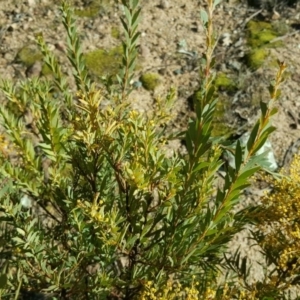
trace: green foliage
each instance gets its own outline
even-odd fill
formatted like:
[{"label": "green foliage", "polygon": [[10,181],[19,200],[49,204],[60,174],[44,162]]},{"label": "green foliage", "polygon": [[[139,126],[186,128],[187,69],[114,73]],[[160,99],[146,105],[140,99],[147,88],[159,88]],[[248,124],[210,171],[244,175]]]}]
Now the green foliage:
[{"label": "green foliage", "polygon": [[[221,137],[227,138],[233,133],[233,129],[230,125],[226,123],[226,113],[230,107],[231,102],[230,104],[231,99],[226,97],[219,96],[219,100],[216,105],[214,113],[214,117],[212,121],[212,136],[218,137],[219,136],[223,136]],[[193,93],[192,99],[193,103],[196,103],[201,100],[202,94],[201,90],[198,90]]]},{"label": "green foliage", "polygon": [[290,28],[289,24],[284,20],[280,18],[280,19],[277,20],[272,22],[272,27],[275,32],[276,32],[277,36],[283,36],[289,32]]},{"label": "green foliage", "polygon": [[95,6],[96,7],[91,6],[93,7],[89,7],[85,9],[80,10],[80,9],[75,10],[74,13],[76,15],[79,17],[96,17],[98,15],[99,11],[99,7]]},{"label": "green foliage", "polygon": [[118,28],[119,27],[112,27],[111,30],[111,36],[116,39],[119,39],[120,37],[120,32]]},{"label": "green foliage", "polygon": [[112,1],[108,0],[91,0],[93,1],[88,1],[88,3],[84,8],[80,9],[76,9],[74,10],[74,14],[79,17],[82,17],[93,18],[99,15],[99,14],[103,14],[111,9],[112,3]]},{"label": "green foliage", "polygon": [[282,42],[280,41],[273,42],[273,40],[281,36],[286,33],[287,28],[283,26],[278,23],[271,23],[259,21],[252,21],[254,20],[247,22],[248,37],[247,41],[250,46],[255,49],[264,46],[271,48],[282,46]]},{"label": "green foliage", "polygon": [[[246,148],[237,143],[236,147],[224,146],[221,137],[212,137],[214,115],[218,101],[215,97],[212,67],[215,42],[212,25],[213,10],[219,1],[208,1],[207,12],[201,11],[202,21],[206,31],[207,48],[200,68],[201,84],[194,105],[196,117],[187,124],[187,129],[175,135],[185,139],[187,153],[167,155],[164,146],[175,136],[166,134],[166,127],[175,98],[174,90],[170,90],[158,110],[146,115],[133,110],[130,105],[131,82],[136,64],[140,9],[138,0],[122,1],[125,16],[121,19],[124,30],[122,64],[115,81],[106,78],[100,89],[91,81],[81,48],[72,11],[65,3],[62,7],[63,23],[67,32],[67,56],[72,66],[77,91],[72,92],[56,58],[49,50],[41,36],[38,41],[45,63],[54,75],[51,79],[32,79],[14,84],[4,81],[0,87],[7,100],[0,108],[0,122],[9,151],[2,151],[1,159],[0,178],[10,184],[8,190],[0,190],[1,202],[1,262],[3,269],[0,279],[0,296],[4,299],[35,292],[41,292],[55,299],[151,299],[165,293],[167,298],[197,299],[192,297],[225,299],[226,288],[217,286],[218,273],[229,264],[223,258],[223,253],[234,234],[242,230],[246,222],[243,214],[233,214],[245,187],[249,186],[249,178],[266,164],[265,156],[256,154],[274,128],[270,124],[270,117],[276,113],[273,107],[285,66],[281,64],[275,84],[270,87],[271,102],[261,104],[261,116],[253,128]],[[223,163],[219,156],[226,150],[235,154],[235,168],[227,167],[224,184],[216,186],[217,172]],[[170,284],[180,288],[175,296],[164,288]]]},{"label": "green foliage", "polygon": [[218,88],[222,90],[233,91],[235,91],[237,88],[237,86],[233,79],[229,78],[227,74],[223,73],[219,73],[216,77],[214,83],[214,85]]},{"label": "green foliage", "polygon": [[26,66],[30,66],[34,64],[37,60],[42,60],[42,57],[43,59],[41,52],[35,47],[37,46],[28,45],[26,46],[25,46],[18,52],[16,57],[16,61],[23,63]]},{"label": "green foliage", "polygon": [[253,69],[257,69],[263,65],[269,55],[270,51],[267,49],[263,48],[260,48],[252,50],[247,54],[247,63],[249,67]]},{"label": "green foliage", "polygon": [[278,36],[272,27],[272,24],[267,22],[263,22],[255,21],[252,20],[247,23],[247,27],[249,34],[248,41],[249,45],[255,48],[260,47],[267,43],[268,43]]},{"label": "green foliage", "polygon": [[[212,124],[213,128],[212,132],[212,136],[221,136],[225,138],[236,132],[236,128],[233,128],[232,125],[227,123],[228,118],[227,114],[232,104],[232,100],[230,96],[226,96],[222,94],[218,95],[219,101],[217,102],[214,114],[214,118]],[[216,89],[216,95],[218,91],[224,91],[229,94],[236,91],[238,87],[234,79],[230,78],[227,74],[221,72],[216,75],[212,84]],[[196,91],[193,96],[194,98],[194,102],[197,101],[198,97],[201,96],[201,91]]]},{"label": "green foliage", "polygon": [[157,86],[159,85],[160,81],[159,75],[154,73],[145,73],[140,77],[140,81],[141,81],[143,86],[146,90],[153,91],[154,91]]},{"label": "green foliage", "polygon": [[111,76],[115,76],[118,72],[119,69],[122,62],[122,46],[118,46],[109,50],[99,49],[90,52],[85,54],[85,58],[87,67],[91,73],[97,76],[102,76],[106,75]]},{"label": "green foliage", "polygon": [[251,20],[247,24],[248,37],[247,40],[248,44],[251,48],[250,52],[247,55],[247,63],[250,68],[255,69],[261,67],[270,53],[268,49],[282,46],[282,41],[273,41],[277,38],[284,34],[286,32],[282,26],[278,26],[278,23],[271,23]]}]

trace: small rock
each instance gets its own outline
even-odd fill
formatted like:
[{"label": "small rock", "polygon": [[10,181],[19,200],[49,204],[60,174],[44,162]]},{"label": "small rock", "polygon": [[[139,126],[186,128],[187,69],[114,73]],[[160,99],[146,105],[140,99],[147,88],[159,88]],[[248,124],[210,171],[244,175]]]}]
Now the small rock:
[{"label": "small rock", "polygon": [[295,73],[295,75],[294,73],[291,77],[293,81],[298,82],[300,83],[300,74]]},{"label": "small rock", "polygon": [[158,73],[161,75],[165,75],[166,73],[166,68],[162,68],[158,70]]},{"label": "small rock", "polygon": [[281,15],[275,10],[273,10],[272,20],[276,20],[280,19]]},{"label": "small rock", "polygon": [[232,43],[231,37],[230,33],[223,33],[221,37],[222,43],[224,46],[230,46]]},{"label": "small rock", "polygon": [[243,45],[244,41],[242,38],[238,38],[240,39],[238,41],[234,43],[234,47],[238,48],[239,47]]},{"label": "small rock", "polygon": [[13,32],[15,26],[10,25],[10,26],[7,27],[7,31],[9,32]]},{"label": "small rock", "polygon": [[141,44],[139,48],[140,53],[142,57],[146,59],[147,58],[149,58],[151,53],[150,52],[149,48],[146,46],[142,44]]},{"label": "small rock", "polygon": [[168,9],[169,7],[169,1],[167,0],[161,0],[159,6],[161,9]]},{"label": "small rock", "polygon": [[34,6],[36,3],[36,1],[34,0],[27,0],[28,4],[28,6]]},{"label": "small rock", "polygon": [[236,60],[230,60],[229,63],[230,66],[234,69],[238,71],[241,70],[242,64]]},{"label": "small rock", "polygon": [[28,78],[39,77],[41,73],[42,69],[42,65],[41,61],[36,61],[34,64],[26,69],[25,73]]},{"label": "small rock", "polygon": [[33,204],[33,200],[27,195],[24,194],[21,198],[20,201],[21,205],[26,208],[31,208]]},{"label": "small rock", "polygon": [[64,53],[65,53],[65,47],[63,43],[62,42],[58,42],[54,45],[56,49]]},{"label": "small rock", "polygon": [[14,60],[14,57],[12,53],[8,52],[4,54],[4,56],[5,60],[9,61],[9,62]]},{"label": "small rock", "polygon": [[182,69],[177,69],[173,71],[173,74],[176,75],[181,75],[183,73]]},{"label": "small rock", "polygon": [[139,81],[134,81],[132,84],[133,87],[137,89],[141,88],[142,86],[142,82],[138,80]]},{"label": "small rock", "polygon": [[29,23],[27,22],[22,25],[24,26],[22,26],[24,31],[28,30],[29,28]]},{"label": "small rock", "polygon": [[17,23],[23,20],[24,18],[24,14],[20,13],[14,13],[12,17],[12,19],[13,23]]}]

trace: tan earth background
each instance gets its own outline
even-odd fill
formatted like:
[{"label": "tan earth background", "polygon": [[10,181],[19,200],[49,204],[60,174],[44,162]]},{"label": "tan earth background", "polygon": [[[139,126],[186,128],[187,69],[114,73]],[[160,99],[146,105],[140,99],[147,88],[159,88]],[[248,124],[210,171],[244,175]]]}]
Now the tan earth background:
[{"label": "tan earth background", "polygon": [[[290,158],[285,156],[293,144],[297,146],[300,140],[300,33],[300,3],[273,1],[253,1],[249,5],[246,1],[228,0],[220,3],[215,10],[214,25],[219,38],[216,46],[215,53],[217,75],[215,81],[220,99],[215,119],[215,134],[239,135],[250,129],[256,120],[259,112],[259,102],[269,100],[268,87],[277,70],[276,60],[285,61],[288,67],[278,104],[279,113],[274,117],[273,123],[277,128],[270,138],[278,166],[288,166]],[[140,0],[141,11],[139,54],[136,75],[132,83],[135,89],[131,95],[133,108],[146,113],[152,109],[158,97],[164,97],[171,87],[176,87],[177,94],[172,125],[173,130],[184,129],[192,112],[189,104],[199,85],[199,59],[205,48],[205,33],[200,20],[200,9],[206,9],[205,0]],[[48,46],[57,56],[66,74],[71,75],[71,69],[64,54],[66,42],[66,33],[61,21],[61,15],[57,1],[43,0],[0,0],[0,79],[18,80],[36,76],[48,76],[46,67],[41,64],[41,55],[35,43],[36,37],[42,34]],[[123,13],[122,8],[118,1],[102,0],[90,1],[71,1],[74,6],[78,30],[82,43],[82,48],[90,71],[96,80],[102,76],[116,72],[121,56],[122,27],[119,18]],[[232,243],[231,250],[241,245],[243,255],[249,254],[253,261],[261,259],[257,246],[252,248],[246,231],[237,236]],[[258,201],[263,192],[258,186],[246,190],[242,206]],[[257,279],[262,276],[262,268],[255,264],[251,274]],[[182,147],[180,141],[175,141],[169,145],[171,150]]]}]

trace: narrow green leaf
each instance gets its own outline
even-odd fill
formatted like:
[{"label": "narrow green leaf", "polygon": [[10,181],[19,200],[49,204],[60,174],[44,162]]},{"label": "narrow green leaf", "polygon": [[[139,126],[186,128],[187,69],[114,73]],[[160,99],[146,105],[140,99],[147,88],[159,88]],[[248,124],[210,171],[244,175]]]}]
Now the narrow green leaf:
[{"label": "narrow green leaf", "polygon": [[[0,217],[0,222],[8,222],[13,220],[13,217],[7,216],[2,216],[4,217]],[[0,245],[1,247],[1,242]],[[0,211],[2,211],[1,209]]]},{"label": "narrow green leaf", "polygon": [[4,289],[6,286],[8,279],[7,280],[7,275],[5,274],[0,274],[0,289]]},{"label": "narrow green leaf", "polygon": [[33,258],[36,256],[34,255],[30,252],[25,252],[25,256],[29,258]]},{"label": "narrow green leaf", "polygon": [[170,262],[172,267],[174,266],[174,261],[171,256],[168,255],[167,258]]},{"label": "narrow green leaf", "polygon": [[213,6],[214,8],[220,3],[221,3],[222,0],[214,0]]},{"label": "narrow green leaf", "polygon": [[227,216],[226,215],[228,211],[229,209],[230,211],[231,206],[226,208],[225,205],[218,213],[214,220],[214,224],[217,225],[221,222],[222,222],[227,220]]},{"label": "narrow green leaf", "polygon": [[268,134],[261,136],[257,142],[255,147],[253,149],[253,154],[257,153],[264,145],[266,142],[268,138]]},{"label": "narrow green leaf", "polygon": [[141,238],[142,238],[149,233],[150,235],[151,233],[151,228],[153,228],[153,219],[150,219],[145,226],[144,226],[141,234]]},{"label": "narrow green leaf", "polygon": [[126,50],[124,54],[125,54],[125,57],[128,57],[129,55],[128,49],[130,45],[131,41],[131,38],[128,32],[125,31],[124,33],[125,37],[125,40]]},{"label": "narrow green leaf", "polygon": [[[228,204],[228,205],[232,206],[235,202],[234,200],[236,200],[239,196],[241,193],[242,192],[241,189],[237,189],[233,190],[233,188],[230,193],[227,196],[226,200]],[[228,208],[228,211],[230,208],[232,207]]]},{"label": "narrow green leaf", "polygon": [[206,11],[202,9],[201,8],[200,14],[200,18],[204,26],[207,24],[208,20],[208,15]]},{"label": "narrow green leaf", "polygon": [[190,252],[186,254],[181,262],[181,264],[185,264],[196,251],[197,249],[197,247],[194,247]]},{"label": "narrow green leaf", "polygon": [[136,63],[135,59],[131,61],[130,60],[128,68],[131,73],[135,68],[136,64]]},{"label": "narrow green leaf", "polygon": [[185,143],[186,141],[186,147],[188,152],[191,158],[193,151],[193,136],[191,134],[192,132],[191,131],[187,131],[186,134]]},{"label": "narrow green leaf", "polygon": [[271,109],[270,116],[271,116],[275,115],[278,111],[278,108],[274,107]]},{"label": "narrow green leaf", "polygon": [[137,6],[138,5],[140,0],[132,0],[132,9],[135,10]]},{"label": "narrow green leaf", "polygon": [[16,245],[24,245],[25,242],[21,239],[18,237],[14,237],[12,238],[13,240],[14,241],[18,244]]},{"label": "narrow green leaf", "polygon": [[247,181],[247,178],[242,178],[242,180],[239,176],[238,178],[234,184],[233,183],[232,190],[240,189],[238,190],[245,190],[245,188],[246,188],[250,185]]},{"label": "narrow green leaf", "polygon": [[16,228],[17,231],[20,235],[25,236],[26,234],[26,233],[23,229],[19,228]]},{"label": "narrow green leaf", "polygon": [[150,239],[148,238],[152,237],[154,238],[151,238],[151,242],[153,239],[153,243],[146,247],[150,248],[149,249],[157,244],[156,243],[155,241],[163,234],[165,234],[165,228],[160,228],[162,229],[159,229],[155,231],[151,231],[151,235],[149,232],[145,237],[147,243],[149,243]]},{"label": "narrow green leaf", "polygon": [[271,97],[272,97],[275,90],[274,87],[275,86],[271,83],[269,87],[269,93]]},{"label": "narrow green leaf", "polygon": [[240,168],[242,161],[242,148],[239,140],[238,139],[235,151],[235,166],[237,173],[240,169]]},{"label": "narrow green leaf", "polygon": [[11,183],[12,183],[10,179],[9,180],[5,180],[5,182],[2,182],[0,185],[0,186],[4,184],[4,185],[5,186],[1,187],[0,192],[0,199],[2,199],[2,198],[5,194],[9,193],[10,190],[12,186]]},{"label": "narrow green leaf", "polygon": [[107,182],[109,178],[109,175],[107,174],[106,173],[102,180],[99,192],[102,193],[103,193],[107,185]]},{"label": "narrow green leaf", "polygon": [[137,32],[133,37],[132,35],[131,41],[131,45],[134,46],[135,46],[135,45],[137,41],[137,40],[139,37],[141,33],[139,32]]},{"label": "narrow green leaf", "polygon": [[258,132],[260,125],[260,124],[258,121],[253,128],[251,132],[250,136],[247,143],[247,148],[249,152],[252,148],[254,144],[257,137]]},{"label": "narrow green leaf", "polygon": [[207,162],[202,162],[199,164],[195,166],[197,167],[193,168],[192,173],[196,172],[200,170],[209,166],[210,166],[211,163]]},{"label": "narrow green leaf", "polygon": [[247,167],[246,165],[244,170],[246,171],[243,171],[239,177],[239,180],[243,180],[248,179],[256,172],[260,169],[260,166],[252,167],[254,168],[247,169]]},{"label": "narrow green leaf", "polygon": [[140,238],[139,237],[138,235],[135,235],[130,238],[127,238],[126,242],[126,246],[130,248],[131,248],[135,245],[136,241]]},{"label": "narrow green leaf", "polygon": [[265,102],[261,101],[260,100],[260,105],[262,116],[265,117],[268,109],[268,106]]},{"label": "narrow green leaf", "polygon": [[38,232],[36,231],[32,231],[34,232],[31,232],[28,234],[27,241],[31,243],[36,243],[36,238],[38,234]]},{"label": "narrow green leaf", "polygon": [[222,203],[225,196],[225,192],[224,192],[220,189],[218,189],[216,198],[216,202],[217,204]]},{"label": "narrow green leaf", "polygon": [[259,154],[257,154],[251,158],[248,162],[245,167],[245,171],[247,168],[247,170],[253,168],[253,167],[257,167],[259,168],[266,163],[266,152],[264,152],[258,155]]},{"label": "narrow green leaf", "polygon": [[215,227],[216,228],[210,229],[206,232],[206,236],[214,235],[214,234],[218,233],[219,229]]},{"label": "narrow green leaf", "polygon": [[272,132],[276,130],[276,127],[272,126],[271,122],[268,122],[263,128],[262,130],[262,134],[266,133],[267,131],[268,135],[272,133]]},{"label": "narrow green leaf", "polygon": [[133,14],[131,26],[133,27],[137,27],[137,26],[139,22],[139,17],[141,9],[139,9]]},{"label": "narrow green leaf", "polygon": [[[208,102],[209,101],[210,102],[213,98],[215,94],[215,87],[213,86],[211,86],[208,90],[206,94],[206,98]],[[217,104],[218,100],[217,98],[211,103],[212,107],[213,107]]]},{"label": "narrow green leaf", "polygon": [[56,162],[56,157],[53,151],[48,150],[44,149],[43,150],[43,151],[49,159],[55,162]]},{"label": "narrow green leaf", "polygon": [[127,32],[128,33],[129,29],[128,31],[128,27],[126,23],[123,18],[120,18],[122,25],[126,33]]},{"label": "narrow green leaf", "polygon": [[124,243],[123,242],[123,241],[129,227],[129,224],[127,224],[125,228],[124,227],[123,231],[119,237],[118,243],[122,245],[123,245],[122,251],[123,249],[124,251],[124,247],[127,245]]},{"label": "narrow green leaf", "polygon": [[52,292],[57,290],[60,288],[56,285],[52,285],[44,289],[43,290],[47,292],[51,292],[52,290]]},{"label": "narrow green leaf", "polygon": [[132,17],[130,12],[128,8],[125,6],[123,7],[126,19],[127,21],[127,25],[128,23],[130,28],[131,25]]}]

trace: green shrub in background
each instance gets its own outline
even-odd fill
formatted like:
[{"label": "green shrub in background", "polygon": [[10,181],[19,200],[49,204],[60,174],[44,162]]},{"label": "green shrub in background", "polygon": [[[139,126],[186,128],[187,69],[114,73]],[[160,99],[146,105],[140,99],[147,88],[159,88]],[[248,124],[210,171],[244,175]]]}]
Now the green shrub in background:
[{"label": "green shrub in background", "polygon": [[[2,82],[1,89],[7,100],[0,108],[1,125],[4,129],[0,172],[3,182],[1,192],[1,264],[0,287],[1,299],[29,298],[33,294],[52,299],[226,299],[228,288],[217,283],[220,273],[228,264],[223,258],[223,252],[234,234],[242,230],[247,220],[243,214],[234,215],[233,210],[240,200],[240,195],[249,184],[248,179],[262,167],[266,166],[265,154],[255,155],[274,129],[269,120],[276,112],[274,105],[285,66],[281,63],[275,82],[270,89],[271,99],[270,103],[261,103],[261,116],[255,125],[245,148],[238,142],[235,148],[224,146],[222,137],[211,137],[212,123],[217,102],[213,85],[214,77],[212,67],[215,38],[212,25],[213,10],[219,1],[207,0],[207,11],[201,10],[201,18],[206,31],[207,50],[201,61],[201,85],[195,105],[196,118],[187,123],[187,129],[175,135],[166,134],[165,129],[175,97],[174,89],[169,91],[162,106],[148,116],[130,108],[130,82],[133,77],[137,54],[139,11],[139,0],[123,0],[124,14],[122,21],[124,32],[122,67],[116,81],[106,80],[101,89],[91,82],[84,61],[71,9],[64,3],[62,7],[63,22],[68,34],[67,55],[72,67],[77,89],[73,94],[56,60],[40,36],[38,41],[45,62],[53,73],[53,79],[30,79],[15,85],[6,81]],[[233,152],[235,159],[235,168],[227,166],[224,183],[220,187],[216,186],[216,174],[223,163],[220,157],[224,150]],[[185,138],[187,154],[176,153],[166,156],[165,146],[170,139]],[[238,286],[228,299],[240,298]]]}]

